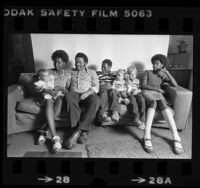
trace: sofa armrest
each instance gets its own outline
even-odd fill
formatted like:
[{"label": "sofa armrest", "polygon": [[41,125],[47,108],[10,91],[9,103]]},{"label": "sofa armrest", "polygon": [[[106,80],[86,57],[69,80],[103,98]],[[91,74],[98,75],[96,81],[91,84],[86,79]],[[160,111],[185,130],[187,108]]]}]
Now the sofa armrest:
[{"label": "sofa armrest", "polygon": [[8,91],[7,108],[7,134],[12,134],[17,132],[18,128],[16,122],[16,116],[15,118],[16,110],[16,103],[21,100],[24,99],[24,92],[21,86],[20,88],[19,85],[15,84],[8,87]]},{"label": "sofa armrest", "polygon": [[192,100],[192,93],[191,91],[180,86],[175,87],[167,85],[165,89],[166,89],[166,93],[170,103],[173,105],[174,113],[174,117],[177,127],[178,130],[182,130],[186,128],[188,116],[190,111]]}]

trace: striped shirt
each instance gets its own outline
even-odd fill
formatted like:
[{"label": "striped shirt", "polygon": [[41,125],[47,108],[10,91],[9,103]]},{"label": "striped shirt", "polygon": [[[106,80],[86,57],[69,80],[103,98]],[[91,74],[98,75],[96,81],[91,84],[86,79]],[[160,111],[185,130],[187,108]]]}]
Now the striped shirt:
[{"label": "striped shirt", "polygon": [[108,73],[98,72],[97,73],[99,77],[100,89],[104,88],[106,89],[110,89],[116,76],[116,74],[111,72]]},{"label": "striped shirt", "polygon": [[90,88],[94,90],[95,93],[98,93],[99,89],[99,80],[98,76],[95,71],[87,68],[83,69],[85,70],[77,71],[76,69],[72,69],[71,72],[71,79],[70,90],[74,92],[81,93],[85,92],[90,89]]}]

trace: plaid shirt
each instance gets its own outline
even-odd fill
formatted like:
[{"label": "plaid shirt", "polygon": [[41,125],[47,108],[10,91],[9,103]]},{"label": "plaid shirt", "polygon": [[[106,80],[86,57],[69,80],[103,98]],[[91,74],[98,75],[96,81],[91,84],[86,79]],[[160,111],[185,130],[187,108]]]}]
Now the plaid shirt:
[{"label": "plaid shirt", "polygon": [[93,89],[95,93],[98,93],[99,89],[99,80],[98,76],[95,71],[87,68],[85,68],[85,69],[81,71],[77,71],[76,69],[72,69],[71,72],[71,79],[70,90],[74,92],[81,93],[86,92],[89,88]]}]

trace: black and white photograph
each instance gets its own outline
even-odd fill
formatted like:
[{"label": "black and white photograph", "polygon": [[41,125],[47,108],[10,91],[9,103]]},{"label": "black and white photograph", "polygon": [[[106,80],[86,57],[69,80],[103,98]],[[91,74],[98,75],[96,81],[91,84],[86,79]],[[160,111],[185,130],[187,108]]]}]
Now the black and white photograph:
[{"label": "black and white photograph", "polygon": [[7,108],[7,157],[19,157],[26,158],[30,157],[57,158],[104,158],[149,159],[192,159],[192,106],[193,84],[193,35],[141,34],[62,34],[40,33],[11,33],[6,35],[5,43],[5,58],[8,67]]}]

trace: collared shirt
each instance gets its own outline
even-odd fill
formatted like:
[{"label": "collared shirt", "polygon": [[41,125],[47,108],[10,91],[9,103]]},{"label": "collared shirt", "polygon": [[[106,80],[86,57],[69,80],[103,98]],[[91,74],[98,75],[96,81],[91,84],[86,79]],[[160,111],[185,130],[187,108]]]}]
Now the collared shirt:
[{"label": "collared shirt", "polygon": [[71,72],[71,79],[70,90],[74,92],[81,93],[86,92],[89,88],[93,89],[95,93],[98,93],[99,89],[99,80],[98,76],[95,71],[87,68],[83,69],[85,70],[77,71],[76,69],[72,69]]}]

